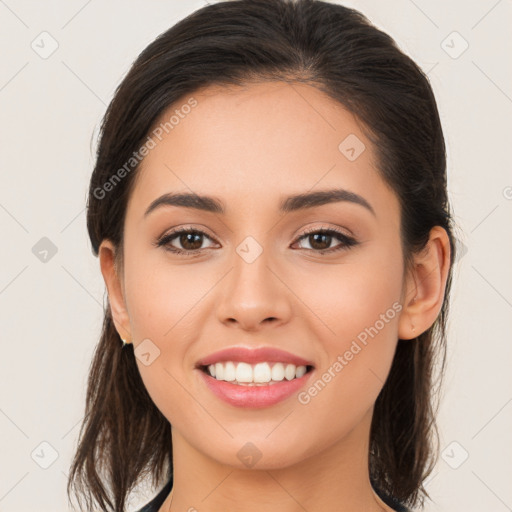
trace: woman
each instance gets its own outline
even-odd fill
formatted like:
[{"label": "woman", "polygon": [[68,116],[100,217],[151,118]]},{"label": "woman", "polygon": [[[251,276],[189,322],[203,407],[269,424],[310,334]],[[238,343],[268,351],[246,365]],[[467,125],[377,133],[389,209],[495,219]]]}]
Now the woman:
[{"label": "woman", "polygon": [[80,501],[103,510],[124,511],[129,492],[148,475],[161,490],[143,511],[390,511],[422,506],[427,493],[422,484],[437,460],[436,388],[443,371],[448,298],[455,252],[451,212],[447,197],[445,146],[436,103],[426,75],[358,11],[315,0],[236,0],[204,6],[162,34],[140,54],[118,89],[105,115],[88,200],[87,229],[109,293],[103,328],[89,376],[86,413],[68,483]]}]

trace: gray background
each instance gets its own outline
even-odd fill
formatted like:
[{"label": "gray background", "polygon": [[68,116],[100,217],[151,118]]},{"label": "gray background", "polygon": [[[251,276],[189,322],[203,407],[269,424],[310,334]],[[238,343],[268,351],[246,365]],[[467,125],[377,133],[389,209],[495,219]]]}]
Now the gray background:
[{"label": "gray background", "polygon": [[[0,221],[2,240],[0,275],[1,346],[0,371],[0,511],[68,511],[65,492],[66,476],[82,418],[88,367],[100,331],[105,288],[97,260],[92,254],[85,226],[85,202],[100,120],[116,87],[139,52],[159,34],[206,2],[202,1],[111,1],[40,1],[0,0],[0,59],[1,158]],[[448,369],[439,418],[443,454],[427,486],[434,502],[426,507],[426,512],[502,512],[512,509],[511,469],[512,465],[512,387],[510,382],[512,297],[511,245],[512,181],[511,168],[512,114],[512,7],[510,0],[451,1],[431,0],[362,0],[339,3],[359,9],[378,27],[387,32],[428,73],[437,99],[447,142],[449,187],[463,253],[455,266],[449,337]],[[131,501],[133,510],[151,497],[150,487],[141,488]]]}]

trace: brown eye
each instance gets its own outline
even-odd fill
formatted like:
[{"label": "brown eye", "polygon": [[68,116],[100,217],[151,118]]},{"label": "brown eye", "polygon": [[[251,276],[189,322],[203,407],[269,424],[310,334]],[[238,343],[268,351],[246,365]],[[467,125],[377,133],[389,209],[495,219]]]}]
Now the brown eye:
[{"label": "brown eye", "polygon": [[[358,242],[353,238],[348,236],[343,233],[333,229],[318,229],[315,231],[311,231],[301,236],[298,240],[300,241],[306,239],[312,248],[306,248],[306,250],[321,253],[319,254],[334,252],[339,250],[348,248],[357,244]],[[331,248],[332,241],[337,239],[340,243],[336,246]]]},{"label": "brown eye", "polygon": [[[184,228],[176,230],[162,237],[155,245],[159,247],[162,246],[167,250],[176,254],[191,256],[196,256],[201,254],[205,247],[201,247],[205,238],[212,240],[207,234],[200,230]],[[358,244],[355,239],[341,232],[334,229],[317,229],[306,233],[298,239],[299,242],[305,239],[309,242],[311,248],[304,249],[321,254],[330,253],[351,247]],[[333,240],[339,240],[338,245],[331,247]],[[181,247],[175,247],[175,242]]]},{"label": "brown eye", "polygon": [[[179,229],[168,234],[161,238],[156,244],[158,247],[163,246],[168,250],[177,254],[181,254],[198,253],[200,252],[205,248],[201,247],[204,241],[204,237],[211,239],[206,233],[195,229]],[[181,247],[175,247],[171,242],[176,241]]]},{"label": "brown eye", "polygon": [[178,235],[178,239],[180,243],[185,250],[196,250],[200,248],[202,244],[202,235],[198,233],[194,232],[188,233],[182,233]]}]

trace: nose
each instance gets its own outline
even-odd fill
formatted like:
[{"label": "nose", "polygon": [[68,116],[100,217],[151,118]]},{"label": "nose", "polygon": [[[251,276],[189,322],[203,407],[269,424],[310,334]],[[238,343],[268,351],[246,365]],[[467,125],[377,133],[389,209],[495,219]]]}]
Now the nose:
[{"label": "nose", "polygon": [[269,324],[277,327],[290,321],[292,313],[293,292],[286,286],[284,276],[279,275],[279,267],[271,263],[264,250],[254,261],[250,262],[237,254],[233,257],[233,266],[223,280],[223,285],[220,290],[216,312],[219,320],[227,326],[234,326],[247,331],[257,331]]}]

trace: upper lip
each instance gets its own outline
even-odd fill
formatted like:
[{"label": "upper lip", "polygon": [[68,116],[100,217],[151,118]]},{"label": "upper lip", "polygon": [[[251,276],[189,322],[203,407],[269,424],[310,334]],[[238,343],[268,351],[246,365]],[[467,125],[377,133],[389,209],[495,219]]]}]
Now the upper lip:
[{"label": "upper lip", "polygon": [[280,362],[292,364],[299,366],[313,366],[312,362],[296,355],[277,348],[271,347],[249,348],[240,346],[236,347],[230,347],[213,353],[199,360],[196,365],[197,367],[206,366],[220,362],[226,361],[241,362],[246,362],[252,364],[263,362]]}]

